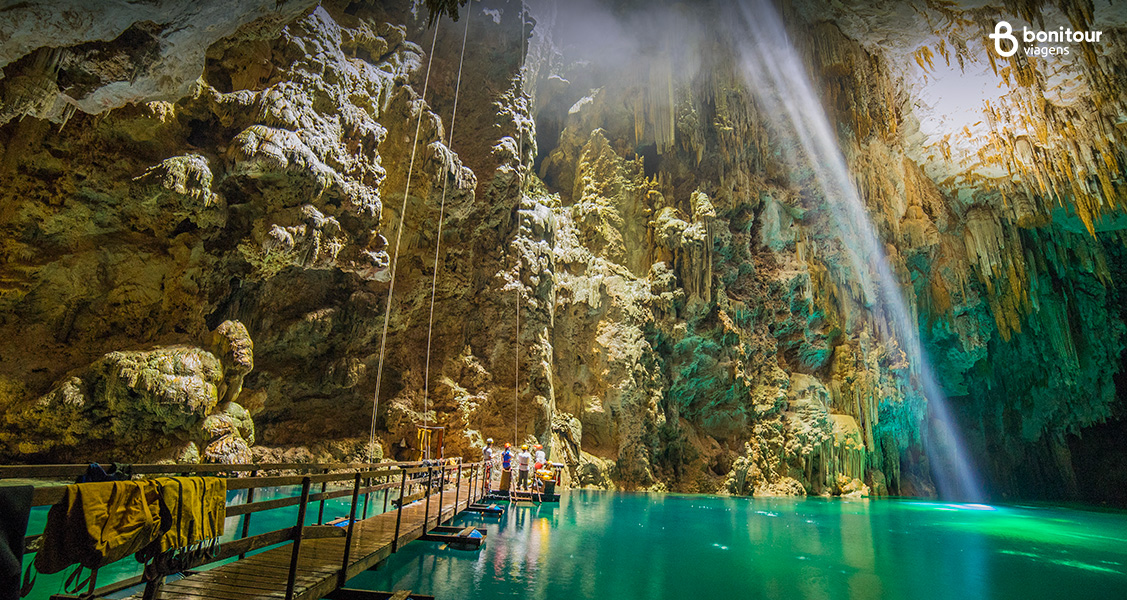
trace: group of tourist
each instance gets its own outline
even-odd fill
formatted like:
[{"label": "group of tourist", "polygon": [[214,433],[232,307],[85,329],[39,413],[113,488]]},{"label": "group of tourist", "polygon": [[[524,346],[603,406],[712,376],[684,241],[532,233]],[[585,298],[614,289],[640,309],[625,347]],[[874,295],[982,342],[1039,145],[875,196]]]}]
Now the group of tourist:
[{"label": "group of tourist", "polygon": [[[547,467],[546,455],[542,445],[538,444],[531,448],[528,444],[522,444],[519,452],[514,455],[511,443],[505,443],[503,451],[500,456],[502,474],[501,478],[502,488],[507,487],[506,482],[511,480],[512,467],[515,459],[517,471],[516,489],[526,490],[539,485],[538,478],[530,478],[531,472],[538,472]],[[488,438],[482,452],[482,456],[489,474],[486,479],[492,483],[492,472],[495,462],[492,438]],[[510,474],[508,478],[504,476]],[[535,451],[534,455],[531,450]]]}]

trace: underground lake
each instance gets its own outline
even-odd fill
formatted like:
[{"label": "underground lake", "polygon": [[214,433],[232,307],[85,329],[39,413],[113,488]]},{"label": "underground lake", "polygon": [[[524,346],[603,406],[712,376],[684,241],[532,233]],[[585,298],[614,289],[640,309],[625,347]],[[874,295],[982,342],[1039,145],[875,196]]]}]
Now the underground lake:
[{"label": "underground lake", "polygon": [[[459,526],[479,526],[487,532],[485,545],[478,551],[455,550],[439,542],[412,542],[377,567],[350,580],[347,587],[364,590],[407,589],[439,598],[484,599],[608,598],[669,600],[714,595],[736,599],[936,599],[1057,600],[1105,597],[1127,585],[1127,512],[1045,504],[987,505],[901,499],[747,498],[701,495],[574,490],[563,494],[559,503],[517,503],[500,518],[463,515],[453,522]],[[294,524],[296,507],[257,514],[248,533],[257,534]],[[62,577],[44,576],[30,600],[45,600],[62,591]],[[138,574],[141,567],[134,561],[124,561],[104,574],[103,584]],[[329,501],[325,515],[347,514],[347,502]],[[271,490],[259,497],[268,500],[292,496],[296,489]],[[241,522],[235,517],[228,522],[230,532],[239,531]],[[317,515],[310,513],[306,524],[315,524]]]},{"label": "underground lake", "polygon": [[520,504],[499,521],[468,517],[464,521],[483,524],[488,532],[486,547],[476,553],[437,548],[432,544],[412,544],[390,558],[386,564],[349,582],[354,587],[370,589],[408,589],[442,598],[488,599],[492,598],[535,599],[568,598],[667,599],[718,597],[738,599],[913,599],[960,600],[968,598],[1025,600],[1110,597],[1127,586],[1127,514],[1047,506],[995,506],[902,500],[860,500],[727,497],[572,490],[557,504]]}]

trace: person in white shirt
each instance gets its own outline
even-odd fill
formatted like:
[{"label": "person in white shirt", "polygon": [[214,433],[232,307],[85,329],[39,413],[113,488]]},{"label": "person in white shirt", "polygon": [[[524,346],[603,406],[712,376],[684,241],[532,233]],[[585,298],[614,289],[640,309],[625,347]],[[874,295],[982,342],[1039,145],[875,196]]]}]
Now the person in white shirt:
[{"label": "person in white shirt", "polygon": [[532,460],[532,456],[529,452],[529,446],[526,444],[521,446],[521,451],[517,456],[518,469],[519,473],[517,485],[518,489],[527,489],[529,482],[529,476]]},{"label": "person in white shirt", "polygon": [[493,453],[492,445],[493,443],[493,438],[487,438],[485,446],[482,451],[482,460],[484,464],[485,474],[485,481],[489,482],[491,490],[492,479]]},{"label": "person in white shirt", "polygon": [[537,444],[535,447],[535,468],[538,470],[543,467],[546,462],[546,455],[543,449],[542,445]]}]

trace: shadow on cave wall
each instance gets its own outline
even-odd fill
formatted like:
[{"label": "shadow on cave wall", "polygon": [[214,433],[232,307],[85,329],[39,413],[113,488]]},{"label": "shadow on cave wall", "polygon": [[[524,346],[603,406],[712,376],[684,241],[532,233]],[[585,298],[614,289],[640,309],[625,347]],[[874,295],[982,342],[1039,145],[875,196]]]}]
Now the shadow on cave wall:
[{"label": "shadow on cave wall", "polygon": [[[1103,423],[1084,429],[1077,434],[1069,435],[1067,441],[1076,478],[1078,499],[1087,502],[1127,508],[1127,352],[1120,357],[1120,367],[1115,377],[1116,399],[1111,408],[1111,416]],[[1115,302],[1119,308],[1120,318],[1127,319],[1127,250],[1121,244],[1109,244],[1106,249]]]}]

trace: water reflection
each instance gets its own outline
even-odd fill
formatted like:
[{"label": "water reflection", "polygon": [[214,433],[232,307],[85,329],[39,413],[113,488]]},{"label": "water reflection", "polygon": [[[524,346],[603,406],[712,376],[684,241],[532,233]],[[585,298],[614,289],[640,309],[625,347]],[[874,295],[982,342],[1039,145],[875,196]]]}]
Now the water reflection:
[{"label": "water reflection", "polygon": [[411,543],[379,570],[357,577],[349,586],[383,590],[410,589],[444,598],[640,598],[667,599],[709,596],[758,599],[1037,598],[1096,597],[1100,590],[1121,589],[1127,582],[1127,515],[1058,510],[1052,511],[899,501],[846,501],[815,499],[760,499],[575,491],[565,494],[561,505],[516,506],[499,522],[472,518],[464,522],[481,523],[489,530],[487,545],[479,552],[454,551],[429,543]]}]

